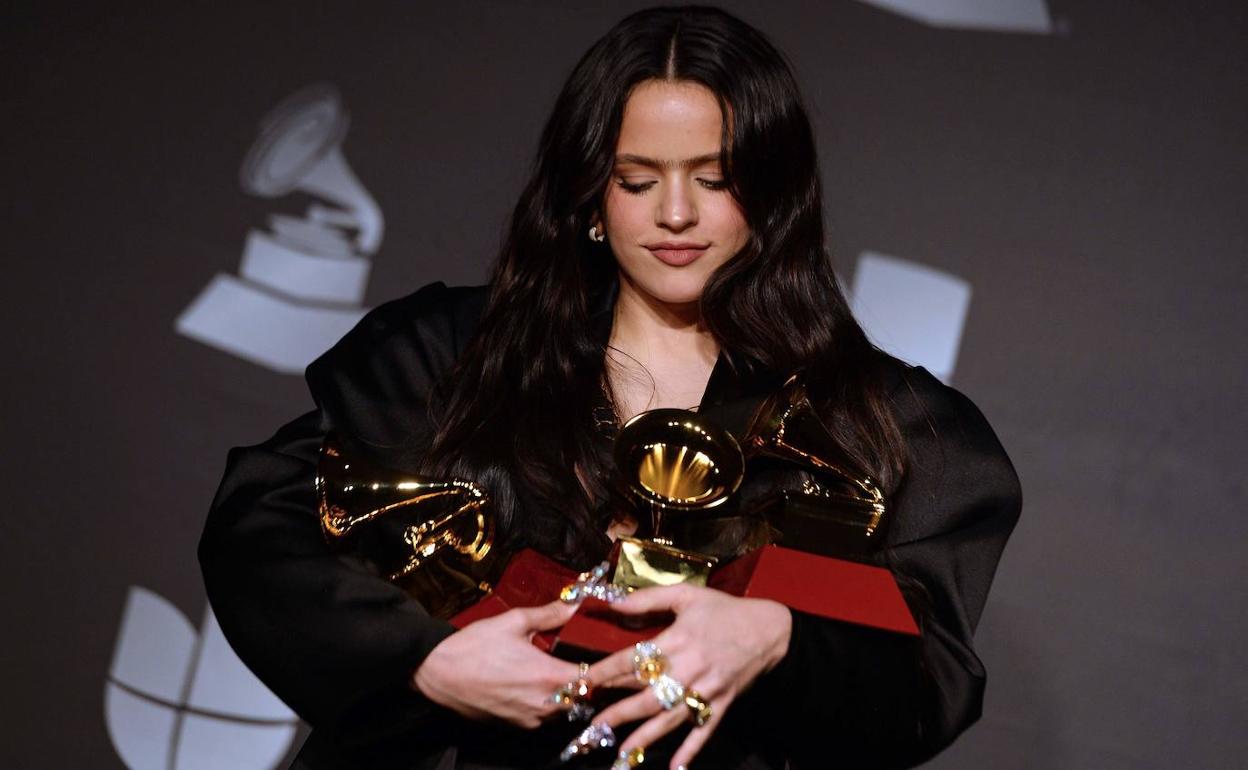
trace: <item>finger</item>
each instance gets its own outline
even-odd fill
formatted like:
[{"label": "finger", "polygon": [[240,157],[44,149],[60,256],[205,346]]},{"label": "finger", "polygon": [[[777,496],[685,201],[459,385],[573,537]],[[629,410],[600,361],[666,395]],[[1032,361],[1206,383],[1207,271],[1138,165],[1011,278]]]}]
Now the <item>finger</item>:
[{"label": "finger", "polygon": [[678,584],[670,586],[651,587],[638,590],[630,594],[623,600],[612,602],[608,605],[609,609],[622,614],[635,615],[663,611],[679,612],[696,598],[699,591],[709,590],[703,588],[686,584]]},{"label": "finger", "polygon": [[718,726],[732,699],[725,696],[721,701],[712,705],[712,716],[702,727],[694,727],[673,756],[671,763],[671,769],[686,768],[694,759]]},{"label": "finger", "polygon": [[636,673],[631,670],[618,675],[613,678],[604,680],[598,681],[596,686],[601,689],[639,689],[648,685],[637,677]]},{"label": "finger", "polygon": [[636,693],[613,704],[601,713],[594,719],[594,723],[605,723],[614,728],[645,718],[651,717],[663,710],[661,705],[653,693],[648,690]]},{"label": "finger", "polygon": [[539,720],[545,720],[559,714],[565,714],[568,706],[555,697],[560,689],[573,683],[579,672],[577,666],[551,657],[539,652],[540,660],[534,659],[529,670],[537,681],[525,684],[517,693],[519,701],[516,705],[523,712]]},{"label": "finger", "polygon": [[619,747],[620,752],[625,754],[636,748],[646,749],[654,744],[664,736],[687,722],[688,717],[683,706],[679,706],[669,711],[662,711],[644,723],[628,736]]},{"label": "finger", "polygon": [[[630,645],[615,652],[592,665],[588,674],[589,678],[600,687],[618,687],[628,685],[628,681],[636,681],[634,657],[636,650],[634,645]],[[667,649],[664,644],[670,644],[670,637],[664,632],[650,640],[666,655]]]},{"label": "finger", "polygon": [[526,668],[528,673],[526,678],[531,677],[536,680],[535,684],[542,690],[543,703],[547,702],[559,708],[555,695],[561,688],[573,686],[581,676],[579,665],[559,659],[535,649],[537,655]]},{"label": "finger", "polygon": [[541,697],[537,710],[538,715],[543,721],[557,715],[566,714],[567,708],[556,701],[553,697],[553,692]]},{"label": "finger", "polygon": [[589,679],[600,687],[614,686],[610,683],[626,676],[631,676],[633,669],[633,658],[634,648],[629,646],[615,652],[591,665],[588,675]]},{"label": "finger", "polygon": [[[549,687],[541,701],[543,718],[559,713],[566,713],[577,707],[583,711],[597,688],[587,674],[582,674],[581,664],[572,664],[539,652],[545,661],[551,664],[545,684]],[[583,695],[579,694],[578,683],[583,677],[588,685],[587,693]]]},{"label": "finger", "polygon": [[547,604],[521,609],[520,614],[525,629],[531,632],[538,632],[557,628],[565,624],[577,610],[577,606],[557,600]]}]

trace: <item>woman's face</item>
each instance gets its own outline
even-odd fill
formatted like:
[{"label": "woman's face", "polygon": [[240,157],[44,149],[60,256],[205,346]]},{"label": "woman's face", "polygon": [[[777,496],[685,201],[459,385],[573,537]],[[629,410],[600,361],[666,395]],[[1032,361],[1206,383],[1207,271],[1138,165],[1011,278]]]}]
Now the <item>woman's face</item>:
[{"label": "woman's face", "polygon": [[625,106],[613,172],[605,197],[603,220],[607,240],[621,269],[623,281],[633,289],[665,304],[696,303],[709,276],[744,246],[750,233],[741,209],[725,185],[720,168],[721,112],[713,92],[698,83],[649,80],[635,86]]}]

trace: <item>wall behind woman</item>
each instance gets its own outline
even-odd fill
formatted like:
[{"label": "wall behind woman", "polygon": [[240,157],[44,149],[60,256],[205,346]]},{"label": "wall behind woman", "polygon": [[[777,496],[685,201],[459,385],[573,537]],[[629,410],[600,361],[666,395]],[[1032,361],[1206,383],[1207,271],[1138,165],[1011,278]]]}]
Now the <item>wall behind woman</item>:
[{"label": "wall behind woman", "polygon": [[[231,657],[206,613],[194,548],[229,446],[257,441],[311,404],[295,371],[363,311],[429,281],[480,282],[558,86],[587,44],[637,4],[488,3],[446,6],[279,3],[195,10],[178,3],[137,11],[10,9],[3,25],[7,258],[4,262],[6,536],[0,542],[6,586],[3,764],[18,767],[268,767],[297,745],[300,727]],[[932,767],[1233,767],[1248,750],[1248,684],[1237,654],[1247,641],[1243,449],[1248,413],[1238,404],[1248,382],[1244,349],[1248,189],[1248,61],[1242,45],[1248,21],[1239,4],[982,3],[981,15],[941,22],[942,3],[919,4],[927,18],[850,1],[727,5],[790,53],[817,120],[834,251],[843,276],[867,291],[870,266],[928,267],[955,292],[927,311],[943,318],[940,339],[913,342],[914,319],[885,332],[918,355],[945,356],[951,382],[978,402],[1014,459],[1025,487],[1024,516],[1007,551],[976,641],[990,673],[985,717]],[[881,305],[882,327],[901,312]]]}]

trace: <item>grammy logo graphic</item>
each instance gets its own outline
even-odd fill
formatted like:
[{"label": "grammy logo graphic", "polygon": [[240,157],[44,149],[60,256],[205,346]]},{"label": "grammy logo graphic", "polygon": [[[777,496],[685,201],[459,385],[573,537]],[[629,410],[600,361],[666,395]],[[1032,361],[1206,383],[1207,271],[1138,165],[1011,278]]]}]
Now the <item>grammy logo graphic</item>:
[{"label": "grammy logo graphic", "polygon": [[362,305],[373,256],[381,244],[385,222],[377,204],[353,173],[339,149],[350,122],[337,90],[329,85],[314,85],[295,93],[272,110],[261,122],[260,135],[244,160],[239,181],[246,193],[274,199],[296,191],[315,197],[302,217],[271,214],[267,230],[253,229],[247,235],[238,276],[218,273],[174,322],[178,333],[282,373],[297,374],[359,321],[366,310]]},{"label": "grammy logo graphic", "polygon": [[853,314],[873,343],[902,360],[923,367],[948,385],[953,375],[972,295],[972,285],[961,277],[913,260],[868,251],[860,254],[849,296]]},{"label": "grammy logo graphic", "polygon": [[939,28],[1047,35],[1053,33],[1057,27],[1044,0],[926,0],[861,0],[865,3],[932,27]]},{"label": "grammy logo graphic", "polygon": [[158,594],[138,586],[130,586],[105,689],[105,715],[108,734],[121,761],[132,770],[213,770],[271,770],[285,757],[297,732],[296,716],[254,676],[238,658],[225,639],[210,609],[206,610],[201,630],[197,631],[176,607]]}]

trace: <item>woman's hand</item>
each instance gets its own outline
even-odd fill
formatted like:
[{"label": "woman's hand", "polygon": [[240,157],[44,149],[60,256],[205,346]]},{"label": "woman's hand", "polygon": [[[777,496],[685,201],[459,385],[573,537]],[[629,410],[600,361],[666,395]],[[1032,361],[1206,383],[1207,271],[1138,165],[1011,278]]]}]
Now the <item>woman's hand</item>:
[{"label": "woman's hand", "polygon": [[[735,597],[714,589],[685,585],[643,589],[610,606],[616,612],[632,615],[669,611],[677,615],[674,623],[651,640],[659,647],[666,661],[666,673],[689,690],[696,691],[713,711],[705,725],[694,728],[673,757],[672,768],[688,765],[720,723],[735,698],[761,675],[775,666],[786,655],[792,628],[792,617],[787,607],[774,601]],[[636,679],[633,662],[634,648],[622,649],[592,666],[587,676],[598,687],[630,687],[645,688],[608,708],[592,721],[614,727],[646,718],[620,748],[622,752],[649,745],[692,718],[692,709],[682,702],[666,712],[651,689]]]},{"label": "woman's hand", "polygon": [[537,728],[544,719],[562,710],[550,697],[559,687],[578,678],[578,666],[543,653],[530,643],[534,633],[562,626],[576,612],[576,605],[556,601],[542,606],[512,609],[499,615],[475,622],[447,637],[431,651],[413,675],[413,686],[434,702],[470,719],[498,718],[526,728]]}]

